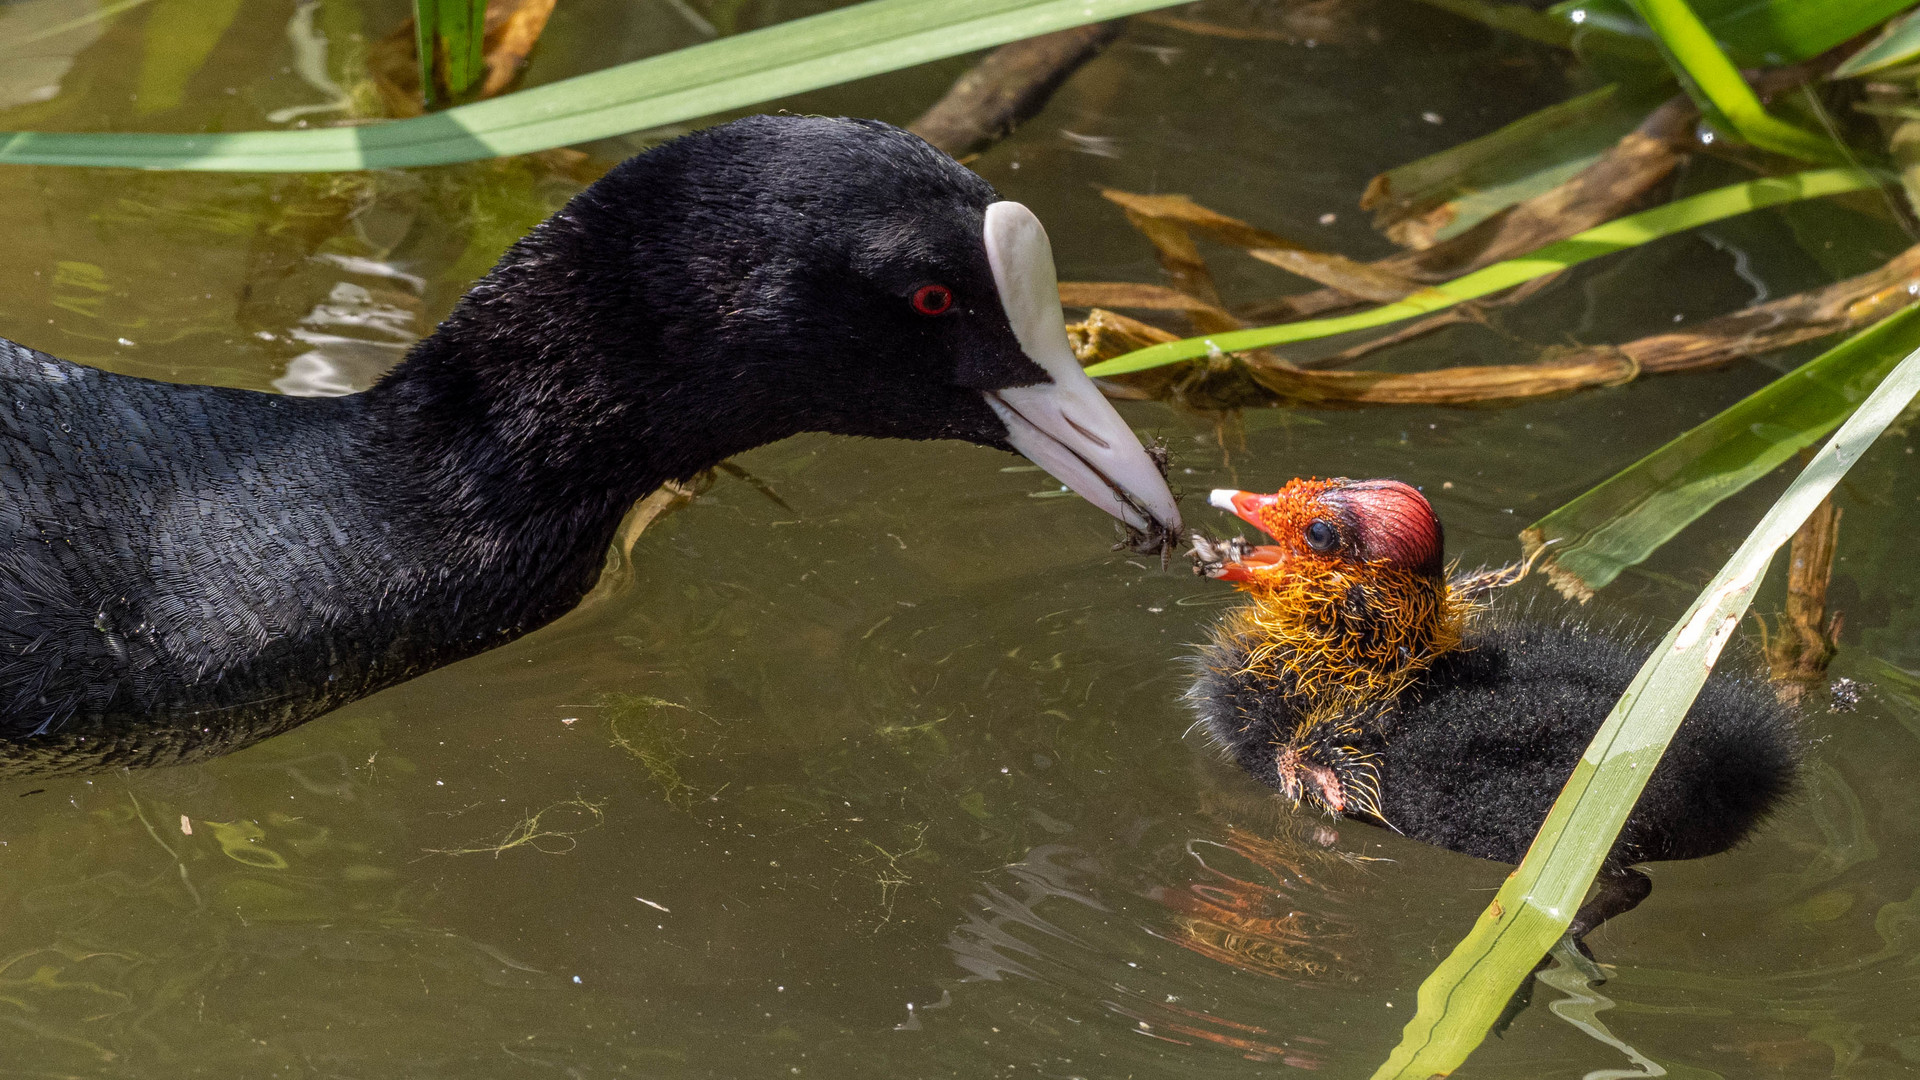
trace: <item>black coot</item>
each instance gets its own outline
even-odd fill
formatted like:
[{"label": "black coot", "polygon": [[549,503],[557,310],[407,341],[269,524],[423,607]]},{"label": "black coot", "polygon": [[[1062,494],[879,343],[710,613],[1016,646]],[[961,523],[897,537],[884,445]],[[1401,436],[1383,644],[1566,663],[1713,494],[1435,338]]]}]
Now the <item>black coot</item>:
[{"label": "black coot", "polygon": [[1105,510],[1139,528],[1177,528],[1174,500],[1138,441],[1079,369],[1065,340],[1047,238],[1034,215],[914,136],[873,121],[757,116],[685,137],[623,163],[514,246],[433,334],[372,390],[338,399],[305,399],[115,376],[0,341],[0,774],[167,764],[227,752],[425,671],[513,640],[568,611],[594,583],[617,521],[640,495],[750,448],[806,430],[879,437],[962,439],[1024,453]]}]

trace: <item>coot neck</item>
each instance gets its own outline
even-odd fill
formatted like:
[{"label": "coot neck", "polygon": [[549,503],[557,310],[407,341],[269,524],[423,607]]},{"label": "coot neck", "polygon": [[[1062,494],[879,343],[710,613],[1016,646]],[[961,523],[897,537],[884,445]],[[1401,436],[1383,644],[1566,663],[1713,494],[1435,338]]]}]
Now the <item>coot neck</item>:
[{"label": "coot neck", "polygon": [[600,234],[565,210],[519,244],[389,376],[364,394],[376,470],[406,491],[399,498],[450,560],[485,576],[505,572],[518,592],[539,593],[565,609],[593,582],[612,534],[629,506],[667,480],[684,479],[739,452],[800,430],[749,410],[752,397],[731,392],[744,374],[738,362],[725,372],[697,342],[700,327],[659,307],[643,283],[615,271],[632,263],[632,239]]},{"label": "coot neck", "polygon": [[653,255],[676,246],[656,233],[671,223],[639,224],[589,191],[524,238],[459,303],[442,325],[365,397],[377,449],[447,535],[521,562],[533,552],[578,548],[598,556],[627,507],[666,481],[688,477],[737,453],[803,429],[797,416],[765,409],[765,395],[741,394],[741,380],[751,378],[751,357],[727,356],[713,344],[690,274]]}]

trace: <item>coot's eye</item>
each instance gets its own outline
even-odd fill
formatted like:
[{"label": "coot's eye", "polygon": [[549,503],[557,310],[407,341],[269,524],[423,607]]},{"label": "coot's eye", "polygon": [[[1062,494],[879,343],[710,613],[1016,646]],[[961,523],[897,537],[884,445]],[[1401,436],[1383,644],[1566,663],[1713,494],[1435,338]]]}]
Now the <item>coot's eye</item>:
[{"label": "coot's eye", "polygon": [[1317,553],[1329,553],[1339,546],[1339,536],[1336,529],[1324,520],[1315,519],[1305,529],[1305,538],[1309,547]]},{"label": "coot's eye", "polygon": [[912,294],[911,302],[916,311],[924,315],[933,316],[943,314],[951,307],[953,299],[952,291],[948,287],[938,284],[929,284],[918,287]]}]

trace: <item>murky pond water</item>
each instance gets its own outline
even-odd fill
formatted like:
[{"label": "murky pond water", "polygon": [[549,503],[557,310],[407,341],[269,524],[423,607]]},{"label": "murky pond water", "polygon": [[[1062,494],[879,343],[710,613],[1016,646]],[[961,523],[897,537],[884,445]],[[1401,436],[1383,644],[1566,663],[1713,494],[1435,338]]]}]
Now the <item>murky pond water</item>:
[{"label": "murky pond water", "polygon": [[[1397,1039],[1419,981],[1464,932],[1506,869],[1287,809],[1188,735],[1180,663],[1228,597],[1183,573],[1111,553],[1107,521],[1013,457],[965,446],[799,438],[742,458],[793,510],[731,479],[641,538],[631,579],[535,636],[389,691],[231,758],[184,769],[0,785],[0,1076],[226,1077],[817,1076],[1251,1077],[1291,1068],[1364,1076]],[[1882,1077],[1920,1069],[1920,622],[1906,538],[1920,523],[1908,436],[1887,438],[1847,484],[1837,600],[1848,616],[1838,671],[1871,686],[1859,712],[1810,718],[1817,743],[1803,796],[1735,854],[1656,869],[1654,897],[1592,941],[1614,972],[1598,1015],[1615,1036],[1677,1076]],[[525,227],[577,188],[561,170],[523,161],[341,178],[269,178],[0,168],[0,335],[118,372],[297,392],[365,384]],[[1352,203],[1370,175],[1575,92],[1562,57],[1414,5],[1355,3],[1312,44],[1212,37],[1142,22],[977,169],[1048,222],[1065,279],[1158,281],[1152,253],[1094,188],[1184,192],[1215,208],[1356,256],[1387,252]],[[1242,432],[1156,405],[1123,406],[1133,424],[1170,439],[1180,487],[1274,486],[1295,474],[1393,475],[1425,486],[1467,563],[1511,559],[1517,529],[1773,375],[1766,363],[1505,409],[1247,414]],[[1378,358],[1395,367],[1524,358],[1546,343],[1616,341],[1862,270],[1909,243],[1894,227],[1827,205],[1744,218],[1589,267],[1489,327],[1458,327]],[[240,129],[326,94],[299,80],[286,3],[250,3],[169,107],[134,14],[109,21],[0,114],[0,127]],[[826,4],[563,3],[531,75],[538,82],[700,40],[686,10],[745,28]],[[1608,613],[1659,620],[1677,615],[1779,488],[1778,478],[1720,508],[1596,602]],[[1510,1032],[1475,1055],[1471,1075],[1530,1077],[1630,1068],[1622,1051],[1590,1034],[1593,1009],[1544,989]],[[911,119],[965,64],[964,59],[778,103],[781,108]],[[404,4],[326,2],[317,23],[338,48],[355,26],[384,33]],[[1247,300],[1285,288],[1278,272],[1220,253],[1222,289]],[[1253,4],[1214,4],[1209,17],[1260,26]],[[1681,182],[1703,188],[1739,174],[1701,162]],[[19,13],[52,0],[0,5],[0,38]]]}]

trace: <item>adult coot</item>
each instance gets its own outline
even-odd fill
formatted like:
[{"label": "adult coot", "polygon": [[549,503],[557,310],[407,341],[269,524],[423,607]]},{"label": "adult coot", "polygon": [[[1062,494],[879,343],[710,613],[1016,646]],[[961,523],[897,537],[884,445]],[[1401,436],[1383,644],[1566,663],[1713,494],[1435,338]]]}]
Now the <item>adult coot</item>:
[{"label": "adult coot", "polygon": [[[1271,546],[1196,542],[1200,572],[1237,583],[1251,602],[1228,614],[1205,649],[1189,696],[1211,738],[1247,772],[1286,795],[1465,854],[1518,863],[1579,758],[1644,661],[1649,646],[1567,616],[1480,601],[1485,594],[1518,578],[1518,570],[1445,576],[1441,524],[1420,492],[1398,481],[1296,480],[1275,495],[1216,490],[1212,501],[1268,532]],[[1740,842],[1791,789],[1801,753],[1794,715],[1759,677],[1717,670],[1689,711],[1608,856],[1596,893],[1569,926],[1574,941],[1646,897],[1652,884],[1633,864],[1714,855]]]},{"label": "adult coot", "polygon": [[803,431],[917,439],[954,438],[1021,452],[1106,511],[1140,529],[1177,529],[1174,498],[1136,438],[1081,371],[1065,338],[1048,240],[1035,215],[918,138],[877,121],[756,116],[684,137],[623,163],[515,245],[402,364],[369,391],[335,399],[301,399],[116,376],[0,340],[0,772],[49,772],[174,763],[230,751],[425,671],[511,641],[568,611],[594,583],[616,523],[638,496],[750,448]]}]

